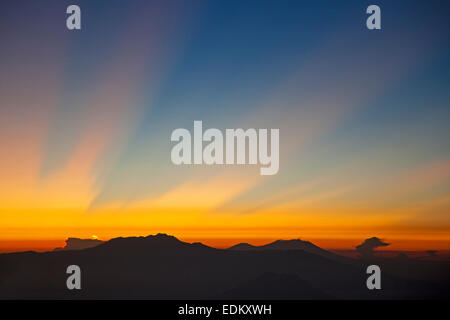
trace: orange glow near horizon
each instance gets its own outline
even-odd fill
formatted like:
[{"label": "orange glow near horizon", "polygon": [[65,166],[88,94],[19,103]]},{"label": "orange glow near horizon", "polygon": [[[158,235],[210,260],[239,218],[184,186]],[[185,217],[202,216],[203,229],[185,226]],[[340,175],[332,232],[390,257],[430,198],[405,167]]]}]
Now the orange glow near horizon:
[{"label": "orange glow near horizon", "polygon": [[[39,252],[50,251],[58,247],[64,247],[65,243],[65,239],[50,239],[36,240],[30,239],[28,240],[0,240],[0,253],[28,251],[30,250]],[[450,250],[450,240],[433,240],[429,239],[423,240],[415,240],[393,239],[389,246],[377,249],[381,252],[384,251],[409,251],[414,252],[419,251],[436,250],[448,253]],[[222,249],[228,248],[239,243],[248,243],[256,246],[265,245],[281,238],[204,238],[178,237],[175,235],[179,240],[190,243],[199,242],[212,247]],[[300,239],[309,241],[322,248],[329,250],[354,250],[356,245],[360,244],[363,240],[362,238],[344,239],[304,238]],[[107,241],[110,238],[104,238],[99,240]],[[285,240],[295,238],[282,238]],[[130,236],[142,236],[140,235],[127,235]]]}]

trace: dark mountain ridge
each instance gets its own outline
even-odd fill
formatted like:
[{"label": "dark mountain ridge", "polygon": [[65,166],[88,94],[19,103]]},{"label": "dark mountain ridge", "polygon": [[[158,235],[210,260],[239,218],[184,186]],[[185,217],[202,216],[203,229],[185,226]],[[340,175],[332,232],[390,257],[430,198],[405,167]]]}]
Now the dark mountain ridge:
[{"label": "dark mountain ridge", "polygon": [[[5,299],[173,299],[204,299],[225,297],[230,298],[251,297],[254,292],[259,297],[299,299],[335,298],[342,299],[394,299],[410,297],[429,298],[442,295],[442,288],[434,285],[387,274],[383,274],[383,290],[371,291],[366,288],[366,263],[349,258],[350,263],[329,258],[322,254],[318,254],[299,249],[292,250],[278,249],[288,247],[299,242],[278,242],[269,249],[259,250],[232,250],[211,248],[200,243],[189,243],[183,242],[172,236],[158,234],[145,237],[115,238],[94,247],[81,250],[48,252],[42,253],[27,252],[8,254],[0,254],[0,298]],[[68,290],[66,286],[66,270],[69,265],[78,265],[81,270],[81,290]],[[299,287],[282,285],[293,278]],[[307,248],[311,245],[301,243]]]},{"label": "dark mountain ridge", "polygon": [[277,240],[273,242],[263,245],[259,246],[254,246],[247,243],[240,243],[227,249],[230,250],[240,250],[244,251],[255,250],[299,250],[329,258],[334,260],[343,261],[350,263],[352,259],[342,256],[336,254],[321,248],[308,241],[306,241],[299,239],[292,239],[290,240]]}]

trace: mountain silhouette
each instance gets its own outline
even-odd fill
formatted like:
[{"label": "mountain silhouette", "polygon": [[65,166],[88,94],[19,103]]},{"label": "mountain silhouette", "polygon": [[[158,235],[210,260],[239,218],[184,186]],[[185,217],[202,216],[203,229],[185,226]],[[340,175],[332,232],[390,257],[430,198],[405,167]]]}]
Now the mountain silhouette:
[{"label": "mountain silhouette", "polygon": [[[321,248],[298,240],[276,242],[255,250],[233,250],[212,248],[200,243],[187,243],[165,233],[143,237],[114,238],[94,247],[78,250],[65,250],[40,253],[28,252],[0,254],[0,299],[200,299],[229,298],[318,299],[390,299],[443,297],[447,286],[418,278],[411,279],[401,275],[389,274],[381,264],[383,272],[383,290],[369,291],[366,286],[366,261],[347,258],[343,260],[334,259],[323,253]],[[66,270],[69,265],[78,265],[81,270],[81,290],[68,290],[66,286],[67,275]],[[409,260],[407,266],[399,265],[397,270],[406,270],[413,265]],[[448,272],[448,265],[438,265],[444,272]],[[423,270],[428,271],[426,265],[419,265]]]},{"label": "mountain silhouette", "polygon": [[240,243],[227,249],[230,250],[279,250],[300,250],[332,259],[341,261],[345,260],[350,261],[346,257],[340,256],[329,251],[323,249],[319,247],[308,241],[297,239],[293,239],[289,240],[277,240],[268,244],[259,246],[254,246],[247,243]]},{"label": "mountain silhouette", "polygon": [[250,244],[246,243],[238,243],[240,244],[233,245],[233,246],[228,248],[228,250],[253,250],[259,248],[256,246],[254,246]]}]

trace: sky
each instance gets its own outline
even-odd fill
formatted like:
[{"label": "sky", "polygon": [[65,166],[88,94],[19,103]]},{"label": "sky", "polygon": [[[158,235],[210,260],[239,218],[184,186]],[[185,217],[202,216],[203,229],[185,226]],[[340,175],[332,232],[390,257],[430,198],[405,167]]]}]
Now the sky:
[{"label": "sky", "polygon": [[[402,249],[450,249],[450,42],[449,2],[445,1],[247,1],[102,1],[7,1],[0,3],[0,252],[18,248],[48,248],[58,246],[68,237],[105,239],[165,232],[183,239],[224,246],[243,241],[259,244],[272,239],[302,238],[332,248],[348,248],[374,235]],[[280,128],[280,171],[274,176],[261,176],[257,165],[176,166],[170,161],[171,132],[178,127],[193,130],[194,119],[203,121],[203,128]],[[366,6],[375,3],[381,7],[382,30],[366,29]],[[81,30],[66,29],[66,7],[75,3],[81,7]]]}]

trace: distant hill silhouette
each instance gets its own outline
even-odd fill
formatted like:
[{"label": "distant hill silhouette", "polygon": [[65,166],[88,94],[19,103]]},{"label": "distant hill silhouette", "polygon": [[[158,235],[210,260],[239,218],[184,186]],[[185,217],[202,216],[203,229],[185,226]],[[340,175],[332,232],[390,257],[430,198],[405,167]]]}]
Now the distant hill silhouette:
[{"label": "distant hill silhouette", "polygon": [[297,239],[292,239],[290,240],[277,240],[268,244],[259,246],[254,246],[247,243],[240,243],[227,249],[230,250],[279,250],[302,250],[306,252],[318,255],[332,259],[337,260],[350,260],[347,258],[343,257],[321,248],[308,241]]},{"label": "distant hill silhouette", "polygon": [[[397,275],[387,273],[388,265],[380,264],[383,271],[382,290],[370,291],[366,288],[366,274],[367,262],[354,259],[336,260],[323,253],[321,248],[295,240],[291,242],[275,242],[262,249],[254,250],[233,250],[212,248],[199,243],[186,243],[164,233],[145,237],[116,238],[90,248],[78,250],[64,250],[40,253],[30,252],[0,254],[0,298],[5,299],[155,299],[205,299],[225,297],[229,298],[314,299],[330,298],[345,299],[376,299],[433,298],[446,296],[448,286],[436,283],[448,272],[448,265],[436,264],[417,265],[415,277],[409,278],[407,272],[414,264],[409,260],[405,266],[393,258],[396,268],[405,272]],[[82,271],[81,290],[67,290],[66,285],[66,267],[73,264],[78,265]],[[436,279],[421,280],[421,273],[434,274]],[[303,249],[285,250],[300,245]]]},{"label": "distant hill silhouette", "polygon": [[238,243],[240,244],[232,245],[234,246],[227,248],[230,250],[253,250],[258,248],[259,247],[246,243]]}]

